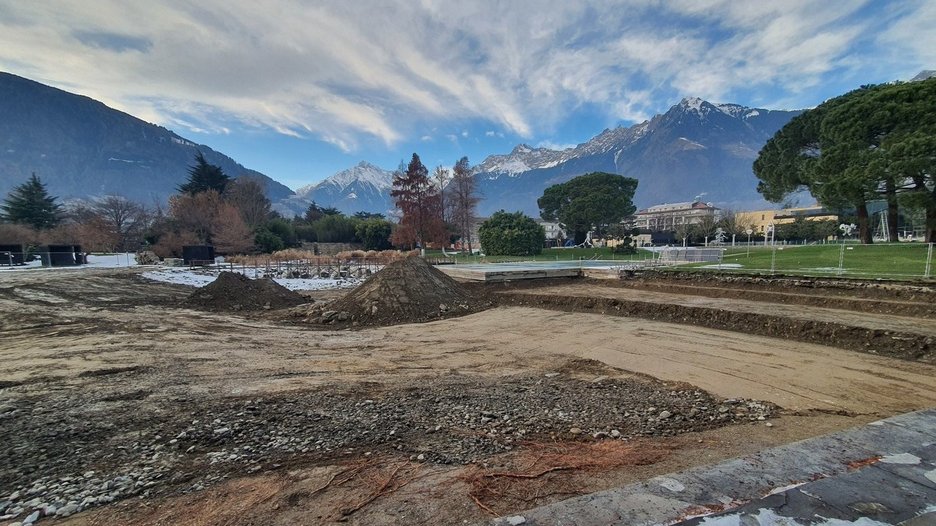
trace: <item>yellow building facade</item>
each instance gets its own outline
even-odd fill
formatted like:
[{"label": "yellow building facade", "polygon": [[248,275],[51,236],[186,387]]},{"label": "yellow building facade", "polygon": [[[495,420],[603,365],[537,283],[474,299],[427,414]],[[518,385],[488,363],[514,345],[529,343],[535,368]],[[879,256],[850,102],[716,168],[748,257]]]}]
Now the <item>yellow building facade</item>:
[{"label": "yellow building facade", "polygon": [[735,217],[736,224],[752,228],[755,233],[762,235],[767,232],[770,225],[779,225],[792,223],[801,217],[811,221],[822,221],[829,220],[838,221],[838,215],[819,206],[792,208],[777,210],[765,210],[736,212]]}]

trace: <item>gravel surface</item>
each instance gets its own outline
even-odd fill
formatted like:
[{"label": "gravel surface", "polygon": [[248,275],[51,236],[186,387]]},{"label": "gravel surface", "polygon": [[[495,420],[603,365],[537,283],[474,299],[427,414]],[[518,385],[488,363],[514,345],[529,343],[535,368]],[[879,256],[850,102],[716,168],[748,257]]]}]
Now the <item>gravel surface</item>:
[{"label": "gravel surface", "polygon": [[36,397],[16,386],[0,394],[0,485],[0,520],[64,516],[133,495],[148,496],[196,491],[228,477],[276,469],[288,465],[326,463],[380,452],[401,454],[415,460],[443,464],[475,463],[533,440],[626,440],[636,437],[665,436],[770,418],[778,409],[770,404],[747,400],[720,400],[689,386],[677,387],[647,379],[594,377],[589,380],[576,379],[566,370],[490,379],[452,375],[426,378],[403,387],[370,384],[333,387],[276,397],[199,400],[179,398],[149,402],[147,392],[116,393],[105,388],[79,399],[63,391]]}]

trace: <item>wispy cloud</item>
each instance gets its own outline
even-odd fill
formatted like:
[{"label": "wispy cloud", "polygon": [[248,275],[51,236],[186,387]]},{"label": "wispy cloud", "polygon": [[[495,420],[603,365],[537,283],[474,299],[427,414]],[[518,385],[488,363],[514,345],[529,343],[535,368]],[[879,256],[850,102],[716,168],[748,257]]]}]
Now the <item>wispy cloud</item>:
[{"label": "wispy cloud", "polygon": [[446,122],[480,121],[504,132],[486,131],[486,137],[503,137],[505,132],[524,138],[552,136],[557,126],[584,106],[608,115],[613,120],[640,121],[688,94],[723,101],[739,93],[765,100],[803,101],[812,88],[833,76],[846,76],[896,56],[908,74],[936,63],[936,4],[922,0],[887,8],[864,1],[818,3],[806,0],[768,2],[675,0],[663,3],[637,0],[470,2],[426,0],[419,2],[360,1],[311,5],[293,0],[270,0],[262,3],[203,0],[195,4],[165,0],[131,3],[116,0],[37,2],[0,0],[0,68],[88,95],[155,122],[208,131],[239,125],[271,129],[286,135],[321,139],[346,152],[372,141],[391,146]]}]

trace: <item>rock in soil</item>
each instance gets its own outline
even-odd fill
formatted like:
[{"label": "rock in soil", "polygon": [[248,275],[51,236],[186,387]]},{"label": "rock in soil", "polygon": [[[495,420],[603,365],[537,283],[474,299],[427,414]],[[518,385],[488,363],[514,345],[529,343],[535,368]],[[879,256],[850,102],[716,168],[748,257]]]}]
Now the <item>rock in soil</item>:
[{"label": "rock in soil", "polygon": [[[11,388],[23,393],[0,408],[0,502],[5,507],[0,515],[23,519],[40,510],[46,515],[62,517],[130,496],[146,497],[199,491],[224,479],[294,465],[374,454],[403,455],[434,464],[465,464],[478,462],[536,441],[589,441],[671,436],[738,423],[757,423],[776,414],[776,405],[748,400],[720,400],[694,387],[638,378],[577,378],[570,371],[549,377],[540,373],[490,378],[455,374],[422,378],[404,385],[371,383],[327,386],[310,391],[248,398],[195,399],[190,396],[149,401],[145,412],[138,400],[116,400],[103,382],[98,391],[79,397],[62,391],[33,397],[22,387]],[[582,366],[572,363],[577,375],[581,375]]]}]

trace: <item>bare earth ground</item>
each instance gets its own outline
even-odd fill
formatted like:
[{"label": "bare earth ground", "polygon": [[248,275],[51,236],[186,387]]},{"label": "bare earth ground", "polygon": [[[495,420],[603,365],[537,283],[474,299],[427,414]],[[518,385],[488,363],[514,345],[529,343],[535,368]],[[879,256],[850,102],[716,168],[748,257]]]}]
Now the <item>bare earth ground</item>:
[{"label": "bare earth ground", "polygon": [[[0,436],[7,448],[0,466],[0,499],[31,481],[96,470],[90,477],[131,476],[134,488],[110,503],[64,519],[41,519],[66,524],[427,524],[472,522],[695,465],[705,464],[910,410],[936,405],[936,366],[786,339],[629,317],[510,306],[437,322],[353,331],[322,331],[279,321],[273,313],[246,317],[178,308],[190,289],[147,282],[127,271],[91,271],[79,273],[27,272],[0,276]],[[723,309],[763,309],[768,313],[803,317],[798,307],[729,300],[720,305],[688,293],[677,299],[657,294],[654,300]],[[583,282],[528,290],[531,294],[614,297],[630,291]],[[855,322],[889,324],[927,335],[933,331],[932,319],[880,315],[873,323],[863,314],[840,311]]]}]

